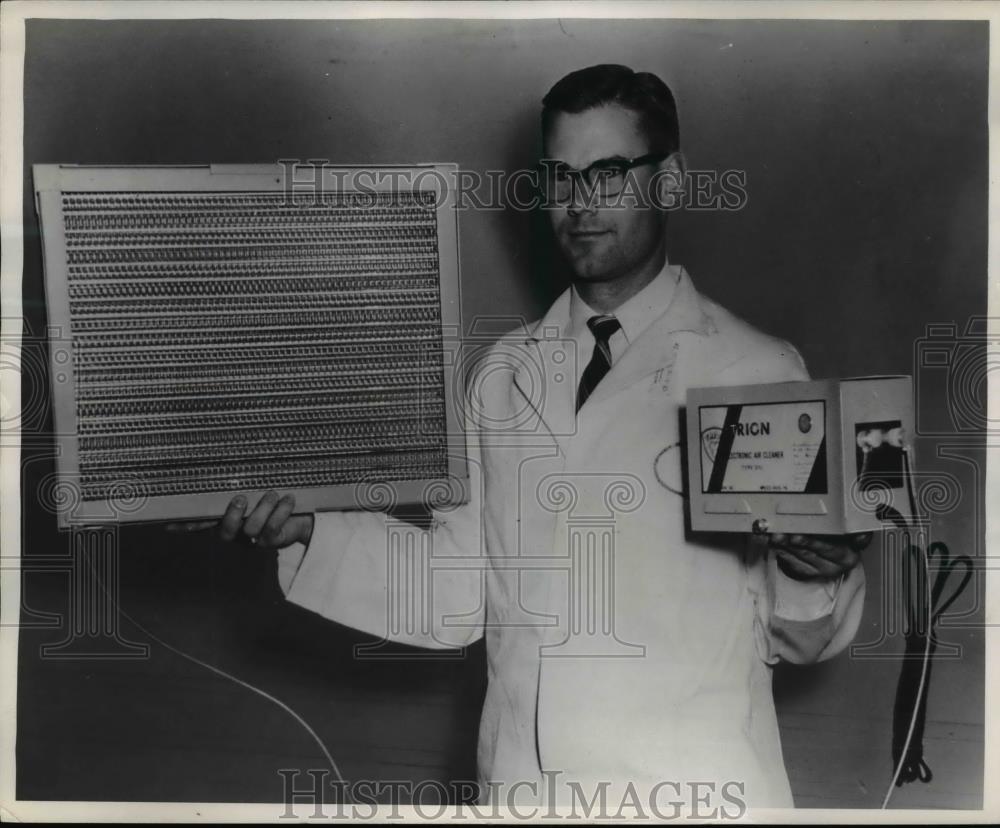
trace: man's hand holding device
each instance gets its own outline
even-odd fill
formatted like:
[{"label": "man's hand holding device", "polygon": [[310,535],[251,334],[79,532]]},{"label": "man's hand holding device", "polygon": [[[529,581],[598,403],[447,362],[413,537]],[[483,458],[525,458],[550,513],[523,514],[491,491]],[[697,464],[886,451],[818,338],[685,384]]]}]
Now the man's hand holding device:
[{"label": "man's hand holding device", "polygon": [[796,580],[810,581],[823,580],[835,580],[853,569],[860,561],[860,554],[870,543],[873,537],[872,531],[850,535],[840,536],[808,535],[779,533],[770,535],[768,541],[770,547],[775,553],[778,566],[785,575]]}]

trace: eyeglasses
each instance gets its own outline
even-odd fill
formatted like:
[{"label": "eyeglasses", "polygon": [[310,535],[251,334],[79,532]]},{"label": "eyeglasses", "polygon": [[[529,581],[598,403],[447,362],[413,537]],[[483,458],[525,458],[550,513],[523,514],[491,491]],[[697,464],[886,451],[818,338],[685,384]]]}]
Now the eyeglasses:
[{"label": "eyeglasses", "polygon": [[540,172],[539,180],[543,185],[547,198],[563,203],[572,197],[574,184],[586,195],[604,199],[618,195],[622,192],[629,172],[635,168],[661,162],[668,157],[670,153],[652,153],[629,159],[617,157],[598,159],[583,169],[576,169],[561,161],[555,160],[545,160],[538,165]]}]

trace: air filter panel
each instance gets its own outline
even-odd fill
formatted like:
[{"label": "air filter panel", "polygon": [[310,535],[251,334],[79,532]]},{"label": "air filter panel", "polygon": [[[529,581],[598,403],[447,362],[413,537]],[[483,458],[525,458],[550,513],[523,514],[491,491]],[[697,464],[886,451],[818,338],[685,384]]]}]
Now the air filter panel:
[{"label": "air filter panel", "polygon": [[193,167],[91,167],[35,165],[34,178],[43,243],[62,524],[218,517],[235,494],[246,493],[251,501],[268,489],[295,493],[298,509],[378,508],[429,499],[436,505],[463,500],[467,475],[464,439],[455,415],[453,362],[444,356],[459,328],[457,229],[450,166],[306,168],[297,170],[292,187],[283,168],[269,165]]}]

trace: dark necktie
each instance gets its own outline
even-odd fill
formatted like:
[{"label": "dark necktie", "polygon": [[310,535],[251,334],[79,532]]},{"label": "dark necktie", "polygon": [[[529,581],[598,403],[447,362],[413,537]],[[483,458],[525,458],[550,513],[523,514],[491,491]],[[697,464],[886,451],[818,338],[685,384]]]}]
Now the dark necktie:
[{"label": "dark necktie", "polygon": [[621,328],[619,321],[612,315],[599,315],[589,318],[587,323],[596,340],[592,358],[583,373],[577,393],[576,408],[578,412],[586,400],[611,368],[611,354],[609,344],[610,337]]}]

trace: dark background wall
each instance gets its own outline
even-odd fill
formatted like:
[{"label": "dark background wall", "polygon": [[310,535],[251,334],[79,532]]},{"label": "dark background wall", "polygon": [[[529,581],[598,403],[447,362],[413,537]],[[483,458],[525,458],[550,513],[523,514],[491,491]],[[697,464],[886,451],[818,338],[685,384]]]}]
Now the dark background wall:
[{"label": "dark background wall", "polygon": [[[670,257],[686,266],[701,289],[756,325],[798,345],[815,377],[918,372],[913,354],[929,323],[965,324],[987,310],[987,23],[794,21],[35,21],[28,22],[25,64],[25,317],[28,336],[44,336],[46,318],[29,164],[41,162],[91,163],[272,162],[280,158],[326,158],[338,163],[449,161],[480,172],[529,166],[540,152],[537,119],[541,95],[564,73],[589,64],[615,61],[660,74],[678,95],[683,145],[692,169],[745,169],[749,198],[745,210],[676,213],[670,224]],[[172,643],[267,688],[298,708],[323,735],[349,778],[470,778],[483,668],[480,648],[458,662],[358,662],[350,658],[356,635],[283,605],[269,563],[200,537],[180,543],[152,526],[120,530],[122,606]],[[20,797],[264,801],[280,797],[277,767],[322,767],[321,757],[303,731],[275,707],[154,645],[149,660],[87,661],[40,658],[39,645],[60,641],[66,631],[40,626],[38,611],[66,608],[64,576],[28,574],[19,684],[18,787]],[[889,729],[901,638],[889,630],[884,559],[876,543],[865,556],[870,590],[856,652],[820,666],[777,671],[776,686],[786,757],[798,805],[823,807],[878,805],[890,774]],[[961,648],[935,666],[925,742],[935,781],[898,790],[895,803],[917,807],[979,807],[982,792],[983,688],[982,584],[977,582],[954,606],[941,640]],[[481,314],[538,316],[565,284],[542,222],[527,213],[468,211],[460,217],[463,309],[467,327]],[[983,556],[983,439],[951,429],[945,369],[922,373],[918,406],[952,432],[917,442],[920,472],[946,480],[957,493],[940,508],[934,534],[957,550]],[[24,555],[65,554],[69,543],[36,493],[52,469],[42,370],[25,372],[25,399],[37,406],[24,454]],[[126,623],[125,634],[134,641],[149,640]]]}]

